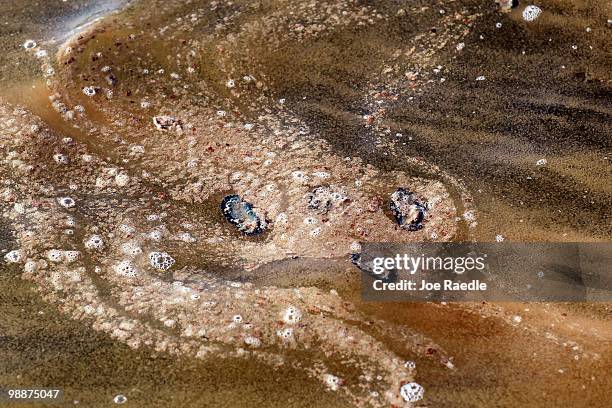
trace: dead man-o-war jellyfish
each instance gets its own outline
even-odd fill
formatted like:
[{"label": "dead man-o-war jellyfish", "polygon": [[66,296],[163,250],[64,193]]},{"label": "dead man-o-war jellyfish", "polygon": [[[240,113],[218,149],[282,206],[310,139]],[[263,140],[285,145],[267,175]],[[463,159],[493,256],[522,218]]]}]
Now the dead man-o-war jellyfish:
[{"label": "dead man-o-war jellyfish", "polygon": [[259,209],[255,209],[251,203],[243,200],[237,195],[229,195],[224,197],[221,203],[221,209],[224,216],[228,221],[238,228],[238,230],[247,235],[256,235],[265,231],[267,227],[267,222],[264,214]]}]

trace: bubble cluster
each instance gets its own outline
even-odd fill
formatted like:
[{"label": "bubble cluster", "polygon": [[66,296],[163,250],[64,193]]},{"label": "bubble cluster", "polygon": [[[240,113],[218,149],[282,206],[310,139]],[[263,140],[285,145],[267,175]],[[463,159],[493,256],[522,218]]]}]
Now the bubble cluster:
[{"label": "bubble cluster", "polygon": [[63,257],[64,255],[64,260],[68,263],[72,263],[76,261],[80,257],[80,253],[79,251],[69,250],[68,251],[64,251]]},{"label": "bubble cluster", "polygon": [[82,92],[87,96],[91,97],[95,95],[96,93],[96,88],[92,86],[85,86],[87,87],[83,87]]},{"label": "bubble cluster", "polygon": [[24,42],[23,47],[27,50],[29,50],[34,48],[38,45],[37,44],[35,41],[31,40],[28,40]]},{"label": "bubble cluster", "polygon": [[330,390],[335,391],[339,389],[342,384],[342,380],[338,377],[334,375],[330,374],[326,374],[324,377],[324,381],[327,386]]},{"label": "bubble cluster", "polygon": [[332,191],[329,187],[325,186],[318,186],[313,191],[308,194],[308,207],[315,210],[319,213],[324,214],[328,212],[332,205],[333,200],[332,197]]},{"label": "bubble cluster", "polygon": [[400,392],[403,399],[407,402],[416,402],[422,399],[424,395],[424,388],[420,385],[414,382],[412,382],[402,385]]},{"label": "bubble cluster", "polygon": [[531,22],[535,20],[541,15],[542,11],[540,7],[533,5],[529,5],[523,10],[522,15],[523,19],[528,22]]},{"label": "bubble cluster", "polygon": [[7,263],[16,263],[20,262],[22,258],[21,253],[19,250],[12,250],[5,254],[4,259]]},{"label": "bubble cluster", "polygon": [[84,244],[87,249],[94,249],[98,250],[104,247],[104,243],[102,238],[98,235],[92,235],[86,240]]},{"label": "bubble cluster", "polygon": [[123,254],[130,256],[135,256],[140,254],[143,252],[141,247],[137,244],[137,243],[129,241],[131,242],[126,242],[121,244],[121,250]]},{"label": "bubble cluster", "polygon": [[289,306],[285,311],[283,315],[283,321],[287,324],[295,324],[300,321],[301,317],[301,312],[296,308],[292,306]]},{"label": "bubble cluster", "polygon": [[75,200],[70,197],[62,197],[58,199],[59,204],[63,207],[68,209],[72,208],[76,205]]},{"label": "bubble cluster", "polygon": [[62,262],[64,259],[64,252],[60,250],[54,249],[52,249],[47,252],[47,259],[52,262],[57,263]]},{"label": "bubble cluster", "polygon": [[406,361],[406,363],[404,365],[406,368],[412,370],[416,368],[416,363],[413,361]]},{"label": "bubble cluster", "polygon": [[170,255],[165,252],[150,252],[149,255],[149,259],[151,266],[156,269],[164,271],[169,269],[175,262],[175,261]]},{"label": "bubble cluster", "polygon": [[291,328],[285,328],[277,331],[277,336],[285,340],[290,340],[293,336],[293,329]]},{"label": "bubble cluster", "polygon": [[128,260],[124,260],[115,265],[114,269],[117,274],[127,277],[135,277],[137,274],[137,270],[135,266]]},{"label": "bubble cluster", "polygon": [[125,187],[129,182],[129,176],[125,174],[117,174],[115,177],[115,183],[120,187]]},{"label": "bubble cluster", "polygon": [[188,243],[193,243],[197,241],[197,239],[192,235],[188,232],[183,232],[179,234],[178,237],[181,241]]},{"label": "bubble cluster", "polygon": [[60,164],[69,164],[70,161],[68,156],[61,154],[58,153],[53,156],[55,161]]},{"label": "bubble cluster", "polygon": [[261,341],[259,338],[249,335],[244,337],[244,343],[252,347],[256,348],[261,346]]}]

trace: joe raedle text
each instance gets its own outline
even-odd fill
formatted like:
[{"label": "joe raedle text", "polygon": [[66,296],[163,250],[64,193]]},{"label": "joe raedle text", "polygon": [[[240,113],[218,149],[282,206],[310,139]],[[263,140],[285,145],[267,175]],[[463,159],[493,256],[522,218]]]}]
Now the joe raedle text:
[{"label": "joe raedle text", "polygon": [[377,291],[438,291],[487,291],[487,283],[478,280],[474,280],[467,282],[459,282],[448,279],[444,280],[441,282],[430,282],[422,279],[420,280],[409,280],[403,279],[396,282],[386,282],[379,280],[372,281],[373,289]]}]

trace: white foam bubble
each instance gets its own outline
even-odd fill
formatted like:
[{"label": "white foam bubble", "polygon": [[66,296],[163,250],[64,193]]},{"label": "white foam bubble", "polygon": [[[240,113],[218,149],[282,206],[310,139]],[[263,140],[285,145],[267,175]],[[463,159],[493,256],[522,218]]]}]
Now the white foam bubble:
[{"label": "white foam bubble", "polygon": [[102,239],[99,235],[92,235],[86,240],[84,246],[88,249],[101,249],[104,245],[104,243]]},{"label": "white foam bubble", "polygon": [[22,255],[21,257],[21,252],[18,250],[13,250],[9,252],[4,256],[4,260],[8,263],[17,263],[21,261]]},{"label": "white foam bubble", "polygon": [[58,199],[59,204],[63,207],[66,208],[73,208],[75,205],[75,200],[70,197],[62,197]]},{"label": "white foam bubble", "polygon": [[542,11],[543,10],[539,7],[534,5],[528,5],[523,11],[522,16],[525,21],[530,22],[534,21],[535,20],[541,15]]},{"label": "white foam bubble", "polygon": [[400,388],[400,394],[406,402],[416,402],[422,399],[424,395],[424,388],[420,385],[414,382],[409,383],[405,384]]},{"label": "white foam bubble", "polygon": [[96,90],[95,87],[91,86],[87,86],[82,89],[82,92],[87,96],[91,97],[95,95],[96,94]]}]

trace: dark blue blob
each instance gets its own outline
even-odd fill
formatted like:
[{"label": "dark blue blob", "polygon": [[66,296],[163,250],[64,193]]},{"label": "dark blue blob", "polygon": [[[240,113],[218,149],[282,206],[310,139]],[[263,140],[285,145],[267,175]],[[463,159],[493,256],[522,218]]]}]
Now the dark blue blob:
[{"label": "dark blue blob", "polygon": [[227,195],[221,202],[221,209],[224,216],[228,221],[238,228],[238,230],[247,235],[256,235],[264,232],[267,226],[266,220],[259,216],[254,209],[252,204],[241,199],[239,195]]}]

